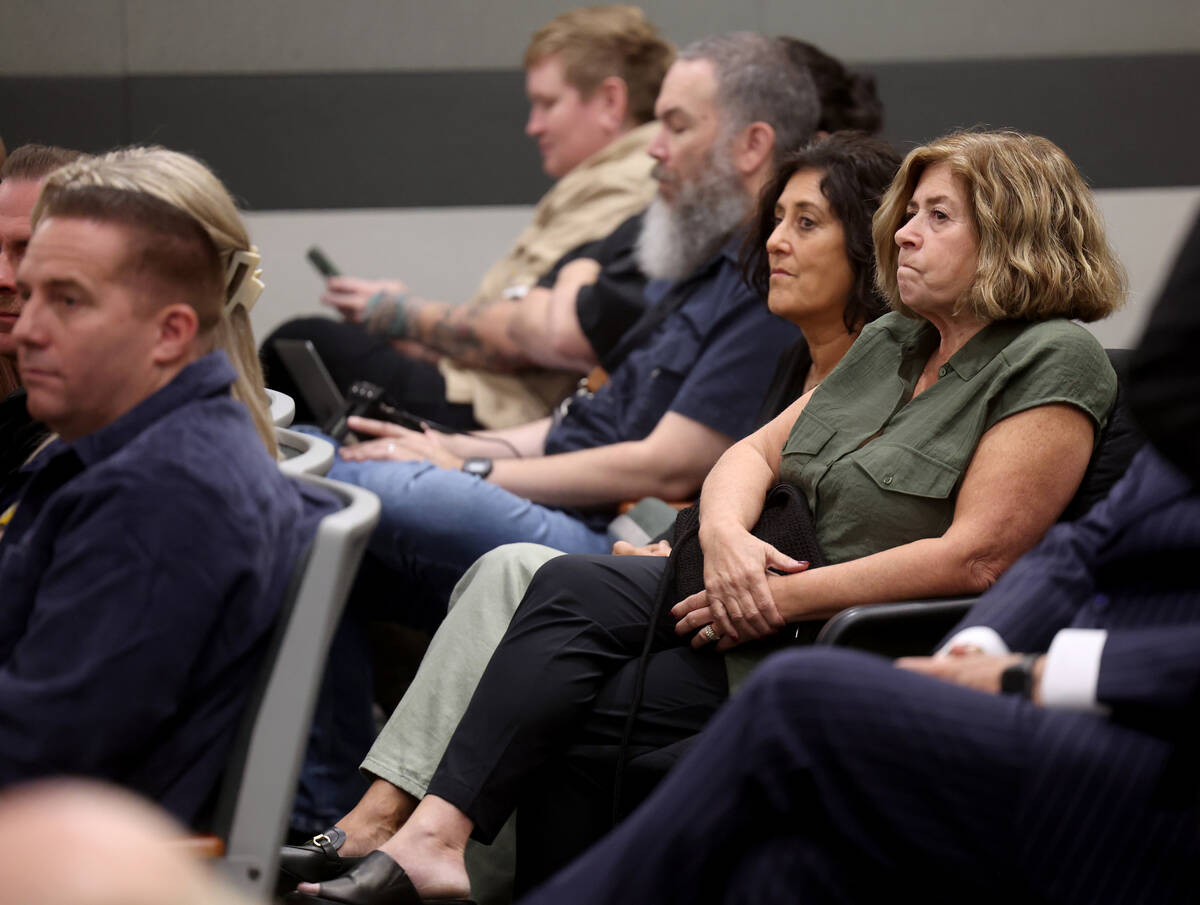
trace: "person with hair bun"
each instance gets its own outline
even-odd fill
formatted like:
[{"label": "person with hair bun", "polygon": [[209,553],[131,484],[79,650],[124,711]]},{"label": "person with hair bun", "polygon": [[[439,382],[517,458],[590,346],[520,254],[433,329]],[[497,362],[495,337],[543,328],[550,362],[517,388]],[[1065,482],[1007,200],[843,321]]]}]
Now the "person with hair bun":
[{"label": "person with hair bun", "polygon": [[883,104],[877,94],[874,76],[852,72],[839,60],[828,54],[812,43],[790,36],[782,36],[778,39],[783,43],[792,62],[808,69],[816,85],[821,105],[821,115],[817,130],[827,134],[839,131],[861,131],[876,135],[883,127]]},{"label": "person with hair bun", "polygon": [[0,494],[0,786],[48,775],[75,774],[108,780],[149,797],[190,826],[204,826],[252,685],[269,644],[295,564],[322,517],[339,507],[325,492],[298,484],[281,474],[248,407],[231,395],[238,375],[219,346],[233,334],[228,311],[248,305],[257,262],[243,238],[226,239],[223,220],[241,224],[222,184],[196,160],[160,149],[134,149],[72,164],[48,177],[32,213],[33,232],[15,278],[21,312],[12,331],[28,412],[57,436],[26,465],[19,492]]},{"label": "person with hair bun", "polygon": [[56,187],[100,186],[142,192],[158,198],[190,215],[204,228],[216,248],[225,274],[225,303],[215,327],[215,344],[226,352],[238,373],[232,394],[248,408],[260,438],[273,456],[278,450],[249,314],[263,289],[258,252],[228,190],[204,164],[189,155],[157,146],[124,148],[76,162],[57,170],[46,182]]}]

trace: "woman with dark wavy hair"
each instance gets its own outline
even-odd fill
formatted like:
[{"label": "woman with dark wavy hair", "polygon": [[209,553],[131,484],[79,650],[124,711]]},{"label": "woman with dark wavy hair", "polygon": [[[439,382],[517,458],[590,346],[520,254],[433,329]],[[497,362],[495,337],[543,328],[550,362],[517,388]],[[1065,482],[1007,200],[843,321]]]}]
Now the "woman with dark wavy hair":
[{"label": "woman with dark wavy hair", "polygon": [[[537,572],[421,799],[396,832],[346,875],[293,895],[294,902],[372,903],[403,894],[452,897],[468,891],[462,853],[469,836],[489,842],[538,774],[572,744],[615,748],[621,740],[648,630],[651,650],[631,750],[659,747],[695,732],[790,623],[822,619],[853,605],[982,591],[1043,536],[1076,492],[1115,396],[1116,378],[1098,342],[1071,319],[1095,320],[1120,303],[1124,274],[1109,250],[1092,195],[1066,154],[1045,139],[1013,132],[957,133],[910,152],[882,201],[873,223],[879,286],[895,310],[867,325],[835,368],[778,417],[725,452],[705,482],[699,505],[704,588],[661,614],[656,605],[665,565],[661,557],[561,556]],[[799,311],[840,283],[847,298],[855,281],[847,257],[808,255],[836,229],[823,194],[806,190],[822,178],[810,169],[794,174],[774,208],[777,228],[769,246],[771,307]],[[775,482],[791,484],[806,497],[826,566],[811,569],[750,533]]]},{"label": "woman with dark wavy hair", "polygon": [[[842,133],[784,157],[762,195],[744,245],[743,264],[748,280],[758,287],[775,313],[801,327],[808,342],[790,353],[760,419],[768,422],[802,392],[823,380],[849,348],[863,326],[887,309],[872,280],[871,218],[900,160],[888,144],[859,133]],[[413,682],[362,766],[377,779],[357,807],[311,844],[285,848],[280,864],[289,879],[324,880],[345,869],[348,856],[364,855],[396,831],[420,801],[481,674],[537,566],[559,553],[549,548],[522,544],[501,547],[479,560],[455,590],[447,617],[437,632]],[[697,729],[705,714],[698,711]]]}]

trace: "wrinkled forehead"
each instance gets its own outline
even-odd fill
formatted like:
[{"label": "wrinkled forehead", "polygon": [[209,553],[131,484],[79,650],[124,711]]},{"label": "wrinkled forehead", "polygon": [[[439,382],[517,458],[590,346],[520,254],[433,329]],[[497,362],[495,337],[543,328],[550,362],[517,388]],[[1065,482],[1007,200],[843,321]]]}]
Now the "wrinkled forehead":
[{"label": "wrinkled forehead", "polygon": [[705,59],[677,60],[669,69],[662,85],[655,107],[655,116],[662,121],[676,111],[695,119],[719,116],[717,104],[717,83],[715,69],[712,63]]}]

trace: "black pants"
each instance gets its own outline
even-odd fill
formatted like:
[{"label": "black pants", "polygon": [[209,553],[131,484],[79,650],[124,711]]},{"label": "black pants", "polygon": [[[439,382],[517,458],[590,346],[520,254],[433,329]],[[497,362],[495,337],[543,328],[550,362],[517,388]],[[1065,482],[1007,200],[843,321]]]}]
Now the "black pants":
[{"label": "black pants", "polygon": [[293,397],[296,403],[296,423],[313,423],[314,417],[273,346],[277,339],[298,339],[312,342],[337,386],[346,395],[351,384],[360,379],[379,385],[396,405],[416,415],[456,429],[471,430],[479,428],[470,405],[446,402],[444,380],[436,365],[414,359],[396,351],[387,339],[369,333],[359,325],[318,317],[291,320],[278,328],[262,343],[261,356],[268,387]]},{"label": "black pants", "polygon": [[474,821],[476,838],[488,843],[520,801],[543,781],[542,769],[569,746],[615,752],[620,743],[633,691],[637,662],[652,620],[654,634],[642,702],[630,749],[633,754],[663,747],[698,732],[729,694],[723,656],[709,649],[692,650],[688,638],[677,637],[669,612],[653,613],[657,588],[666,562],[664,558],[573,555],[553,559],[538,571],[504,639],[499,645],[427,791],[451,802]]}]

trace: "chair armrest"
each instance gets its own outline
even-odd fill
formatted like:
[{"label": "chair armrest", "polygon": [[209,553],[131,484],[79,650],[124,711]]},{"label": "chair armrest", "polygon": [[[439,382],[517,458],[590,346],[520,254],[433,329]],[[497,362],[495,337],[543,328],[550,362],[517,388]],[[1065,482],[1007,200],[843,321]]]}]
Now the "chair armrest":
[{"label": "chair armrest", "polygon": [[282,472],[293,477],[302,474],[322,476],[328,473],[334,461],[336,451],[332,444],[323,438],[283,428],[277,427],[275,431],[281,455],[279,467]]},{"label": "chair armrest", "polygon": [[291,425],[295,415],[295,402],[291,397],[281,392],[266,388],[265,392],[270,402],[270,415],[275,426],[285,428]]},{"label": "chair armrest", "polygon": [[892,657],[931,654],[937,644],[974,604],[976,597],[966,597],[892,603],[852,607],[837,614],[824,624],[814,643],[852,647]]}]

